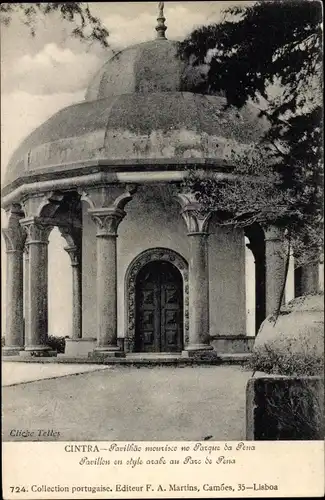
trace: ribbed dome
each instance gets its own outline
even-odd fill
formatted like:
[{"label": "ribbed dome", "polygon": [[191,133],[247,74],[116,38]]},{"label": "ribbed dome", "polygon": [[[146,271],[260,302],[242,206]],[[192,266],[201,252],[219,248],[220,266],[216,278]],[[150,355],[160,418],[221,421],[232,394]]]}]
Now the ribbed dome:
[{"label": "ribbed dome", "polygon": [[193,83],[200,79],[200,70],[191,66],[186,66],[177,55],[177,43],[166,39],[159,39],[132,46],[120,52],[107,61],[95,76],[91,82],[86,93],[85,100],[90,101],[109,97],[137,92],[143,93],[156,92],[176,92],[182,90],[190,91],[193,87]]},{"label": "ribbed dome", "polygon": [[26,175],[47,170],[53,172],[53,167],[59,170],[66,168],[73,162],[88,162],[94,160],[105,160],[107,165],[128,161],[134,164],[141,164],[149,160],[167,163],[184,163],[187,159],[194,158],[215,161],[224,161],[231,148],[238,144],[249,144],[257,141],[263,132],[263,122],[257,118],[257,109],[248,106],[239,111],[232,107],[225,108],[226,100],[218,96],[208,96],[186,92],[155,92],[143,94],[137,93],[124,95],[73,105],[59,111],[27,137],[13,155],[8,166],[5,185]]},{"label": "ribbed dome", "polygon": [[195,93],[192,88],[202,79],[200,68],[185,65],[177,56],[177,43],[162,38],[130,47],[113,56],[100,70],[89,85],[84,102],[62,109],[30,134],[21,144],[13,154],[8,165],[3,192],[8,193],[18,185],[32,180],[53,179],[76,168],[85,171],[97,162],[104,163],[106,169],[115,169],[127,164],[132,168],[136,165],[150,165],[158,170],[172,164],[183,165],[192,160],[213,164],[230,160],[226,157],[232,149],[257,142],[265,130],[266,123],[258,117],[258,112],[250,105],[240,110],[226,106],[226,99],[221,96],[212,96]]}]

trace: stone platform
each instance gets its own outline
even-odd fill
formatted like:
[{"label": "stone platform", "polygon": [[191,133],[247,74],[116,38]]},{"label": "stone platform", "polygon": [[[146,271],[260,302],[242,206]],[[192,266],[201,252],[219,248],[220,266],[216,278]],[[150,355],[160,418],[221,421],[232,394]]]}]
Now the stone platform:
[{"label": "stone platform", "polygon": [[212,359],[205,359],[185,358],[179,354],[161,353],[131,353],[122,358],[109,357],[101,359],[89,358],[85,356],[74,357],[68,356],[64,354],[60,354],[56,357],[26,358],[19,356],[15,356],[1,357],[4,362],[42,363],[85,364],[110,365],[133,366],[148,366],[163,365],[180,366],[203,365],[235,364],[240,365],[248,361],[251,355],[250,353],[224,354],[217,355]]}]

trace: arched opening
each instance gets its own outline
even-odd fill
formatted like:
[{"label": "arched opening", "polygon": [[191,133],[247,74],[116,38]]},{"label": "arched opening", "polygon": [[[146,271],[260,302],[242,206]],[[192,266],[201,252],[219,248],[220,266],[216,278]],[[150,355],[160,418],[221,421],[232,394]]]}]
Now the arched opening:
[{"label": "arched opening", "polygon": [[319,290],[320,292],[324,292],[324,263],[323,256],[319,265],[319,282],[318,280]]},{"label": "arched opening", "polygon": [[285,291],[285,302],[287,303],[293,299],[295,298],[295,285],[296,287],[295,279],[295,275],[294,258],[291,252],[289,259],[289,264],[286,282]]},{"label": "arched opening", "polygon": [[245,285],[246,307],[246,334],[249,336],[255,336],[256,332],[256,288],[255,263],[254,256],[252,251],[249,245],[249,241],[247,237],[245,237]]},{"label": "arched opening", "polygon": [[180,352],[183,348],[183,286],[182,277],[179,271],[172,263],[163,261],[155,261],[145,264],[138,274],[136,281],[136,304],[135,327],[135,348],[136,352]]},{"label": "arched opening", "polygon": [[[161,247],[144,250],[131,262],[125,276],[125,297],[126,329],[124,343],[124,352],[136,352],[143,348],[154,353],[153,347],[143,347],[139,338],[141,327],[138,321],[141,316],[141,309],[144,313],[147,306],[141,307],[141,290],[146,291],[145,273],[149,270],[145,267],[150,263],[158,265],[151,277],[162,280],[152,286],[157,293],[165,294],[165,297],[160,298],[160,304],[164,304],[164,311],[154,315],[156,319],[166,323],[164,327],[169,332],[169,336],[178,339],[177,342],[159,341],[152,342],[155,348],[166,349],[170,352],[180,351],[189,341],[189,297],[188,264],[182,256],[173,250]],[[173,332],[173,320],[177,320],[178,330]],[[170,273],[171,286],[169,295],[168,277]],[[180,314],[173,312],[177,307]],[[173,292],[173,286],[178,292]],[[180,340],[177,335],[180,330]],[[178,302],[173,305],[175,298]],[[158,302],[153,304],[158,306]]]},{"label": "arched opening", "polygon": [[6,333],[6,316],[7,296],[6,298],[7,292],[6,284],[7,280],[7,260],[5,243],[3,235],[1,233],[1,265],[2,275],[1,284],[2,308],[1,323],[1,327],[2,337],[4,337]]},{"label": "arched opening", "polygon": [[[266,315],[265,282],[266,277],[265,252],[265,241],[263,229],[257,223],[245,228],[245,235],[249,242],[246,246],[247,250],[249,249],[251,253],[246,252],[246,298],[250,293],[250,298],[247,307],[254,307],[252,304],[253,300],[252,297],[255,297],[255,312],[254,316],[255,322],[255,332],[252,323],[252,319],[247,317],[247,324],[249,320],[249,330],[246,334],[250,335],[257,334],[261,324],[264,320]],[[252,289],[255,285],[255,293],[253,293]]]},{"label": "arched opening", "polygon": [[54,227],[49,236],[48,255],[48,334],[60,337],[71,336],[72,326],[72,280],[71,263],[69,255],[64,249],[66,242],[62,237],[57,227]]}]

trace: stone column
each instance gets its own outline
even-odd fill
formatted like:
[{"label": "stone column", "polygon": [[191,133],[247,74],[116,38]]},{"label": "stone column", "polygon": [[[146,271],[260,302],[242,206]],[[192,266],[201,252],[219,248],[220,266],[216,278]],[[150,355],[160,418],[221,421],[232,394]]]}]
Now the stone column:
[{"label": "stone column", "polygon": [[204,353],[204,351],[210,351],[214,349],[209,343],[209,280],[208,257],[208,235],[207,231],[208,223],[211,213],[207,214],[203,214],[193,202],[183,202],[183,206],[182,215],[187,225],[190,248],[189,269],[189,342],[183,354],[189,356],[197,356]]},{"label": "stone column", "polygon": [[117,356],[124,356],[117,344],[117,251],[116,247],[117,241],[117,232],[118,226],[126,214],[122,209],[116,208],[99,208],[88,210],[97,226],[97,334],[97,346],[94,355]]},{"label": "stone column", "polygon": [[17,355],[23,348],[23,323],[24,319],[23,314],[23,254],[25,235],[19,223],[20,218],[24,215],[21,211],[20,207],[13,207],[8,215],[9,220],[7,228],[2,229],[6,245],[7,265],[6,290],[6,320],[5,343],[3,350],[3,355]]},{"label": "stone column", "polygon": [[301,277],[300,275],[301,283],[301,295],[305,295],[319,292],[319,262],[317,261],[315,262],[311,262],[301,267]]},{"label": "stone column", "polygon": [[[265,237],[265,253],[266,275],[266,315],[272,314],[277,309],[284,280],[285,272],[286,252],[284,247],[283,234],[283,230],[273,225],[269,225],[264,229]],[[283,297],[282,303],[285,303],[285,297]]]},{"label": "stone column", "polygon": [[189,351],[206,350],[214,349],[209,344],[209,291],[208,268],[208,233],[189,233],[190,243],[189,281],[189,309],[190,313],[189,324],[189,345],[184,349]]},{"label": "stone column", "polygon": [[46,343],[48,334],[48,238],[52,228],[46,224],[42,223],[42,220],[36,217],[29,217],[20,221],[27,233],[27,242],[29,257],[29,287],[28,291],[29,301],[29,307],[27,312],[28,322],[25,333],[25,354],[32,356],[46,356],[54,354]]},{"label": "stone column", "polygon": [[30,328],[29,325],[29,313],[30,309],[29,288],[29,275],[30,271],[29,260],[29,249],[27,245],[25,245],[24,252],[24,265],[25,269],[24,278],[24,342],[25,344],[26,331]]},{"label": "stone column", "polygon": [[80,339],[82,336],[82,285],[81,264],[80,249],[76,246],[66,246],[65,249],[69,255],[71,260],[72,274],[72,292],[73,296],[72,319],[72,339]]}]

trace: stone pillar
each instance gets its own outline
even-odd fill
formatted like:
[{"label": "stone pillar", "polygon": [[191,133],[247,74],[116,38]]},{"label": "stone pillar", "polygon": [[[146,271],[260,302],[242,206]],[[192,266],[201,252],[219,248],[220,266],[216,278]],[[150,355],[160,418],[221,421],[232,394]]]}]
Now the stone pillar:
[{"label": "stone pillar", "polygon": [[[270,225],[264,229],[265,237],[265,253],[266,275],[266,315],[272,314],[273,312],[277,310],[284,281],[285,273],[286,252],[284,247],[283,234],[283,229]],[[285,297],[283,296],[282,304],[285,302]]]},{"label": "stone pillar", "polygon": [[19,207],[13,206],[8,215],[8,227],[2,229],[6,245],[7,263],[6,292],[6,320],[5,343],[3,350],[3,355],[14,355],[19,354],[19,351],[23,350],[23,324],[24,320],[23,311],[23,254],[25,235],[19,223],[19,221],[24,215]]},{"label": "stone pillar", "polygon": [[72,311],[72,339],[76,340],[82,338],[82,285],[81,262],[80,249],[76,246],[66,246],[65,249],[69,255],[71,260],[72,274],[72,300],[73,304]]},{"label": "stone pillar", "polygon": [[96,237],[97,241],[97,346],[94,355],[117,356],[124,356],[117,344],[117,251],[116,247],[117,241],[117,232],[118,226],[126,214],[122,209],[116,208],[99,208],[88,210],[97,226],[97,233]]},{"label": "stone pillar", "polygon": [[189,309],[190,313],[189,322],[189,345],[184,349],[189,351],[206,350],[214,349],[209,344],[209,290],[208,267],[208,233],[189,233],[190,245],[189,280]]},{"label": "stone pillar", "polygon": [[301,273],[300,277],[301,283],[300,287],[301,291],[301,295],[305,295],[319,292],[319,262],[318,261],[314,262],[311,262],[301,267]]},{"label": "stone pillar", "polygon": [[29,325],[30,324],[29,317],[30,306],[29,291],[29,275],[30,271],[29,260],[29,249],[27,245],[25,245],[24,252],[24,265],[25,269],[24,278],[24,342],[25,344],[26,331],[30,328]]},{"label": "stone pillar", "polygon": [[28,246],[29,258],[29,287],[28,291],[29,301],[29,307],[27,312],[28,322],[25,333],[25,354],[32,356],[46,356],[55,354],[47,344],[48,328],[48,238],[52,227],[42,223],[42,220],[36,217],[29,217],[20,221],[27,233],[27,238],[26,245]]},{"label": "stone pillar", "polygon": [[189,269],[189,342],[183,354],[187,356],[196,356],[204,355],[204,352],[213,350],[213,348],[209,343],[209,279],[208,256],[208,235],[207,231],[208,223],[211,213],[207,214],[203,214],[198,208],[197,204],[186,198],[184,204],[184,197],[180,195],[183,202],[183,206],[182,215],[187,225],[190,248]]}]

